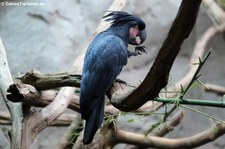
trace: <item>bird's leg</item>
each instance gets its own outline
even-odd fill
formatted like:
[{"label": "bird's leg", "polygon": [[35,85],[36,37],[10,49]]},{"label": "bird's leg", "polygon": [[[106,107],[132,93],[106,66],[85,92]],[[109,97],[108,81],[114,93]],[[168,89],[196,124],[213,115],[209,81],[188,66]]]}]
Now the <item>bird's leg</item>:
[{"label": "bird's leg", "polygon": [[133,56],[142,55],[142,53],[146,53],[147,54],[146,50],[144,49],[147,47],[143,46],[136,46],[135,49],[134,53],[133,51],[129,51],[128,49],[128,57]]}]

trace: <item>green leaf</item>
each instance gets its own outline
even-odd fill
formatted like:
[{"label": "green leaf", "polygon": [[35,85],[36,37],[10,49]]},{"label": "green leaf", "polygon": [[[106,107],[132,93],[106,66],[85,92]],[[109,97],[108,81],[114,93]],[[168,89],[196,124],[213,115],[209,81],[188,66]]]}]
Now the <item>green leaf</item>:
[{"label": "green leaf", "polygon": [[130,119],[126,121],[130,123],[132,122],[136,122],[135,121],[134,119]]},{"label": "green leaf", "polygon": [[191,85],[189,90],[191,90],[195,88],[196,86],[196,81],[194,81]]},{"label": "green leaf", "polygon": [[198,79],[196,80],[198,83],[198,84],[202,91],[204,91],[207,87],[203,82]]}]

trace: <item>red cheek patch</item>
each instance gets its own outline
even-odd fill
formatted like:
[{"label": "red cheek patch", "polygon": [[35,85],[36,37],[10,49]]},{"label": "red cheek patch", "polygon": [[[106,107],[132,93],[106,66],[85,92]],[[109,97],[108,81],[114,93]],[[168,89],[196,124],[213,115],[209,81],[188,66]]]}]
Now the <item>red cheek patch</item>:
[{"label": "red cheek patch", "polygon": [[139,32],[138,28],[136,27],[131,27],[130,30],[130,35],[131,37],[135,37],[138,36]]},{"label": "red cheek patch", "polygon": [[135,27],[131,27],[130,30],[129,36],[130,42],[131,42],[136,45],[139,45],[141,41],[140,42],[140,38],[138,38],[139,36],[139,31],[138,26],[133,26]]}]

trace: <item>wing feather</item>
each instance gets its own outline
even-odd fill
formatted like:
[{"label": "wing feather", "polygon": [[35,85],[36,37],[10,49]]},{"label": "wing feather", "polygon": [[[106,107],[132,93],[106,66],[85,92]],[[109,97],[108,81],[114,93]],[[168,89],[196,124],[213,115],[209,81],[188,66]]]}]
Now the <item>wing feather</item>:
[{"label": "wing feather", "polygon": [[87,117],[90,113],[95,105],[99,103],[98,99],[102,99],[103,98],[107,90],[111,85],[121,71],[123,66],[127,64],[127,49],[125,45],[122,40],[118,37],[114,35],[107,35],[101,34],[96,37],[89,47],[86,54],[84,64],[83,72],[82,76],[80,101],[81,109],[81,113],[83,118]]}]

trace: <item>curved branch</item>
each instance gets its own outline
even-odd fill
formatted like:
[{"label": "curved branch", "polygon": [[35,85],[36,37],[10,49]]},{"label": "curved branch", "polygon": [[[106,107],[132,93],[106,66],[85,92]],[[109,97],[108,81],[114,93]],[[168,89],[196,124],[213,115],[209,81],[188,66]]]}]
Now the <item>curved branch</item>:
[{"label": "curved branch", "polygon": [[225,125],[221,123],[216,123],[215,126],[209,129],[202,132],[189,137],[178,139],[172,139],[159,137],[153,136],[147,136],[140,134],[125,131],[117,129],[115,132],[114,130],[105,128],[104,132],[105,134],[104,138],[106,138],[108,142],[108,146],[113,146],[116,144],[121,143],[125,143],[135,145],[142,147],[152,147],[156,148],[173,149],[181,149],[179,148],[185,149],[194,148],[202,145],[215,140],[217,138],[225,134]]},{"label": "curved branch", "polygon": [[134,88],[127,91],[127,93],[121,92],[119,91],[114,93],[111,97],[111,101],[114,106],[123,111],[130,111],[135,110],[141,106],[148,101],[153,99],[157,97],[161,89],[167,85],[168,78],[170,70],[183,42],[189,35],[195,23],[201,0],[183,0],[181,4],[180,8],[167,37],[162,46],[160,50],[152,67],[144,80],[138,88],[134,90]]},{"label": "curved branch", "polygon": [[[31,144],[38,133],[40,132],[49,125],[56,119],[65,111],[67,107],[70,102],[71,98],[67,98],[72,94],[73,94],[75,89],[70,87],[65,87],[61,89],[53,101],[47,106],[40,111],[32,112],[29,108],[29,106],[28,105],[28,109],[24,108],[26,116],[25,117],[23,121],[23,136],[22,147],[25,148],[30,148],[30,144]],[[26,105],[23,106],[26,107]]]},{"label": "curved branch", "polygon": [[147,136],[156,136],[161,137],[172,131],[174,128],[180,124],[182,120],[184,115],[183,111],[178,111],[180,112],[175,113],[169,120],[163,123],[158,126],[159,129],[154,129],[153,132],[152,132]]},{"label": "curved branch", "polygon": [[44,108],[39,112],[35,112],[35,117],[33,114],[31,117],[31,122],[33,123],[35,120],[36,119],[35,125],[32,127],[38,130],[37,133],[38,133],[48,126],[50,124],[62,114],[67,108],[71,100],[71,98],[69,98],[73,93],[74,95],[75,88],[67,87],[65,87],[61,89],[55,98],[49,105]]}]

